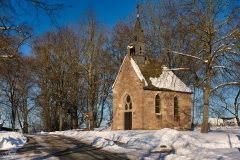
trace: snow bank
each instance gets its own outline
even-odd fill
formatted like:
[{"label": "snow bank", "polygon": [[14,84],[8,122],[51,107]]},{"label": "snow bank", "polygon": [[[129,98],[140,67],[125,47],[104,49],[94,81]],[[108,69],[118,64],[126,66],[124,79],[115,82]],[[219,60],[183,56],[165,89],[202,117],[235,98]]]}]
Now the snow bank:
[{"label": "snow bank", "polygon": [[0,134],[0,149],[6,150],[8,149],[19,148],[23,146],[27,141],[27,138],[23,136],[23,134],[22,133],[14,132],[9,132],[1,131]]},{"label": "snow bank", "polygon": [[[40,132],[37,134],[46,134],[63,135],[71,137],[104,150],[120,154],[125,158],[137,160],[149,160],[164,159],[168,160],[175,159],[183,160],[212,159],[239,159],[240,155],[240,127],[217,127],[207,134],[202,134],[199,130],[191,131],[178,131],[167,128],[160,130],[129,130],[109,131],[109,129],[99,129],[95,131],[79,131],[75,130],[50,132]],[[11,132],[0,132],[0,149],[13,148],[19,147],[26,143],[26,138],[21,133]],[[45,142],[42,142],[36,134],[34,137],[42,146],[46,147]],[[162,153],[165,149],[169,152]],[[26,157],[22,158],[26,160]]]},{"label": "snow bank", "polygon": [[[226,128],[213,131],[207,134],[202,134],[198,131],[193,132],[191,131],[177,131],[169,128],[165,128],[161,130],[137,130],[125,131],[127,130],[117,131],[102,130],[94,131],[82,131],[78,132],[74,131],[52,132],[49,134],[59,134],[69,136],[80,140],[84,142],[95,146],[104,150],[121,154],[125,154],[125,158],[132,159],[146,159],[150,160],[161,159],[165,159],[169,160],[174,159],[186,160],[199,159],[230,159],[234,157],[240,156],[239,152],[237,148],[240,148],[239,138],[240,133],[239,129],[226,130]],[[116,144],[115,141],[122,143],[123,144]],[[162,151],[167,151],[169,152],[162,153]],[[224,154],[221,153],[225,150]]]},{"label": "snow bank", "polygon": [[171,129],[165,128],[161,130],[160,130],[155,133],[154,134],[155,137],[160,140],[160,142],[158,146],[154,148],[154,150],[155,152],[168,149],[171,150],[175,150],[181,148],[190,148],[200,147],[202,146],[201,143],[194,138],[191,137],[187,135],[182,134],[178,131]]}]

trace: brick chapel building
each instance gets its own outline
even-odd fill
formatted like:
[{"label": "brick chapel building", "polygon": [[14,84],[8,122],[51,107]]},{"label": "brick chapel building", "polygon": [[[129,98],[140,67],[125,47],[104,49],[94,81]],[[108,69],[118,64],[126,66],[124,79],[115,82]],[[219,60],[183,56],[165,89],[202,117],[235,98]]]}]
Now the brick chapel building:
[{"label": "brick chapel building", "polygon": [[131,42],[127,48],[128,50],[127,54],[123,62],[113,85],[113,119],[112,130],[155,130],[164,128],[181,129],[190,130],[191,124],[191,90],[170,70],[160,61],[155,59],[146,59],[145,54],[146,39],[141,25],[139,15],[136,20],[134,28],[132,32]]}]

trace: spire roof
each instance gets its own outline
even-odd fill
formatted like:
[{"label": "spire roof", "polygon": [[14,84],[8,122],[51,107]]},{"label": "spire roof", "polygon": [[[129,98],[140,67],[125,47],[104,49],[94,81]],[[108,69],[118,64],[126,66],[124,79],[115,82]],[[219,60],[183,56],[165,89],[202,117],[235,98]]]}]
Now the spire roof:
[{"label": "spire roof", "polygon": [[131,38],[131,42],[137,42],[135,41],[140,42],[144,42],[144,43],[146,42],[146,38],[143,31],[139,16],[138,5],[137,8],[137,13],[138,11],[137,16],[137,18],[135,22],[135,24],[132,35],[133,35]]}]

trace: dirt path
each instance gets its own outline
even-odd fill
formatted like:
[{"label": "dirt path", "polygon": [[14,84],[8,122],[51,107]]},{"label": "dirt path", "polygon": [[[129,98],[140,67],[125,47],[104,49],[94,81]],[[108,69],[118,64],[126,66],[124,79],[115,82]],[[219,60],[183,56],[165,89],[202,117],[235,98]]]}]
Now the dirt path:
[{"label": "dirt path", "polygon": [[[47,159],[51,159],[56,160],[54,159],[67,160],[104,160],[121,160],[126,159],[116,155],[118,154],[108,152],[98,149],[86,144],[79,141],[73,138],[57,135],[26,135],[27,138],[28,136],[28,142],[24,147],[19,149],[16,154],[15,158],[20,159],[30,159],[34,160]],[[19,158],[16,157],[18,156]]]}]

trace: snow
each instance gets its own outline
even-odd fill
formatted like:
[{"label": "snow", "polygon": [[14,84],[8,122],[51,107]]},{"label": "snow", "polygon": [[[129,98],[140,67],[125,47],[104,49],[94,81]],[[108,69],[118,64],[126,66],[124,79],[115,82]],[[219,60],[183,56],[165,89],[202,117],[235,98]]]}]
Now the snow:
[{"label": "snow", "polygon": [[[178,131],[171,129],[165,128],[161,130],[126,130],[112,131],[108,128],[103,128],[93,131],[80,131],[74,130],[50,132],[41,132],[38,134],[66,135],[92,145],[103,150],[117,153],[126,158],[137,160],[137,159],[146,160],[166,159],[167,160],[175,159],[180,160],[221,159],[226,160],[235,159],[239,159],[240,155],[240,127],[220,127],[218,128],[211,128],[211,132],[207,134],[201,134],[200,129],[196,128],[195,131]],[[26,138],[21,133],[11,132],[0,132],[0,148],[3,149],[18,148],[26,143]],[[34,135],[37,141],[43,146],[44,142],[35,135]],[[12,159],[25,159],[17,154]],[[116,140],[121,144],[115,144]],[[52,156],[51,159],[56,158]]]},{"label": "snow", "polygon": [[[240,155],[238,149],[236,149],[240,147],[239,128],[223,129],[225,130],[217,129],[207,134],[201,134],[199,130],[194,132],[188,131],[184,131],[180,132],[175,130],[165,128],[161,130],[155,131],[151,130],[143,131],[105,131],[83,132],[75,132],[71,131],[57,132],[49,133],[52,134],[59,134],[73,137],[81,140],[87,143],[92,144],[97,147],[110,151],[115,152],[126,155],[127,158],[134,159],[158,159],[160,155],[160,157],[167,159],[217,159],[223,157],[230,160],[232,156],[233,158]],[[173,150],[173,153],[163,153],[159,154],[159,152],[166,150],[166,149]],[[112,141],[118,141],[124,143],[123,145],[117,145]],[[227,154],[221,154],[222,151]]]},{"label": "snow", "polygon": [[133,46],[127,46],[127,48],[128,50],[133,48]]},{"label": "snow", "polygon": [[148,84],[141,72],[141,71],[138,66],[132,58],[131,59],[131,63],[138,77],[141,81],[144,80],[145,84],[145,86],[148,86]]},{"label": "snow", "polygon": [[[152,82],[152,85],[158,88],[160,88],[169,89],[175,91],[187,92],[191,93],[191,89],[186,86],[174,73],[165,66],[163,66],[162,69],[162,74],[158,77],[150,77],[150,81]],[[144,81],[145,82],[145,86],[148,86],[148,84],[145,78],[142,74],[141,71],[138,66],[132,58],[131,59],[131,63],[139,79]]]},{"label": "snow", "polygon": [[223,126],[224,124],[223,119],[219,118],[209,118],[208,123],[209,123],[213,126]]},{"label": "snow", "polygon": [[16,132],[12,132],[0,131],[0,149],[3,150],[12,149],[16,149],[21,147],[27,142],[27,138],[25,137],[20,133]]},{"label": "snow", "polygon": [[188,92],[191,93],[191,89],[186,86],[175,74],[166,67],[164,66],[162,69],[162,74],[158,77],[150,77],[150,80],[155,87],[161,88],[168,89],[176,91]]}]

